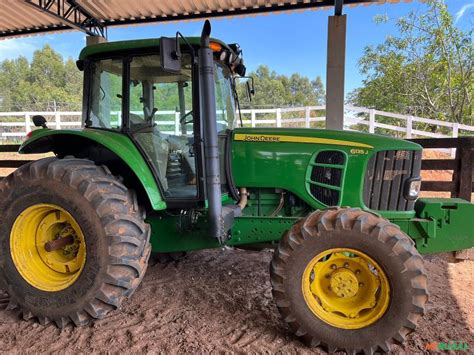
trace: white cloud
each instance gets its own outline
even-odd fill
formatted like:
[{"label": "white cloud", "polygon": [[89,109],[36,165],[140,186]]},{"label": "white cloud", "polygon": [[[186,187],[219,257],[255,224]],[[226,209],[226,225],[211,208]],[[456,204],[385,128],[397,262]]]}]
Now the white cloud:
[{"label": "white cloud", "polygon": [[471,4],[467,4],[463,5],[461,9],[456,13],[455,18],[455,23],[457,23],[464,15],[467,10],[474,7],[474,3],[469,3]]},{"label": "white cloud", "polygon": [[0,61],[7,59],[11,59],[16,58],[21,55],[30,58],[35,50],[39,49],[38,45],[34,44],[30,39],[22,38],[18,38],[20,39],[16,39],[4,40],[0,41]]}]

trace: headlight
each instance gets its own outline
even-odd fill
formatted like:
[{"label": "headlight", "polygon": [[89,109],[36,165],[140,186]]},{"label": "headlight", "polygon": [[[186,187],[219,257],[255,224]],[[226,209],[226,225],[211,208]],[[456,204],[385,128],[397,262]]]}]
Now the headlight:
[{"label": "headlight", "polygon": [[417,199],[421,189],[421,180],[420,176],[415,178],[411,178],[406,181],[405,186],[405,191],[404,195],[407,200],[413,200]]}]

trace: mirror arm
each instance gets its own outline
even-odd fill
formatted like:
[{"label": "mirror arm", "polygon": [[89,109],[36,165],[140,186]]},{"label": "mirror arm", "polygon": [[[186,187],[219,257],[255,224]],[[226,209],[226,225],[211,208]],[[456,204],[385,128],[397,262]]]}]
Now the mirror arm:
[{"label": "mirror arm", "polygon": [[194,49],[189,43],[183,35],[178,31],[177,33],[176,31],[176,45],[177,51],[176,55],[178,59],[179,58],[181,57],[181,51],[179,43],[179,38],[180,36],[183,40],[183,41],[191,51],[193,65],[195,62],[195,58],[196,58]]}]

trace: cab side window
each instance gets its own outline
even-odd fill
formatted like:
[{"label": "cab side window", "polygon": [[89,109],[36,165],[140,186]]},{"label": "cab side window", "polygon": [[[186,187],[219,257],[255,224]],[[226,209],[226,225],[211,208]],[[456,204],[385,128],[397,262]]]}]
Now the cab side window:
[{"label": "cab side window", "polygon": [[122,125],[122,71],[123,65],[121,59],[108,59],[92,63],[92,70],[91,81],[92,91],[89,115],[89,126],[101,128],[114,129],[120,129]]}]

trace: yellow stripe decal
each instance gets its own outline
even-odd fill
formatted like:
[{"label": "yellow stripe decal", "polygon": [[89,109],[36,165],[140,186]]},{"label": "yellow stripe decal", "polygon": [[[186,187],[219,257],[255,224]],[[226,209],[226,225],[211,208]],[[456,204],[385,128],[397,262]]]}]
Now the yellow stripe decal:
[{"label": "yellow stripe decal", "polygon": [[373,148],[373,146],[361,143],[341,140],[324,138],[303,137],[297,136],[274,135],[256,134],[242,134],[238,133],[240,134],[235,134],[234,140],[238,141],[255,142],[272,142],[277,143],[281,142],[298,143],[306,143],[319,144],[336,145],[357,147],[364,148]]}]

